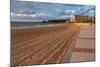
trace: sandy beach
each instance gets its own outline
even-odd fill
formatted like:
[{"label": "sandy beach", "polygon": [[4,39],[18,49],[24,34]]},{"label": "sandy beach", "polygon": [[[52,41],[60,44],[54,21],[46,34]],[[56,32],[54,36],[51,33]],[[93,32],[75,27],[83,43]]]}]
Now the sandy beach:
[{"label": "sandy beach", "polygon": [[62,25],[57,25],[45,27],[37,27],[33,28],[17,29],[12,29],[11,32],[11,65],[31,65],[36,64],[34,65],[39,64],[47,64],[62,63],[65,55],[68,49],[69,49],[69,45],[73,43],[76,39],[77,35],[78,34],[80,29],[79,25],[73,24],[68,24],[70,25],[64,24],[60,24]]}]

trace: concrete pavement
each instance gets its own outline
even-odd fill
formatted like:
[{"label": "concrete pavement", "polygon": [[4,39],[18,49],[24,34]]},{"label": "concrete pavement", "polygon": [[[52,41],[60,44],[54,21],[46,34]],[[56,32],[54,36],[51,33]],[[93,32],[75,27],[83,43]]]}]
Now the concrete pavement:
[{"label": "concrete pavement", "polygon": [[81,24],[80,23],[81,29],[77,40],[74,50],[73,48],[73,52],[71,57],[70,62],[79,62],[90,61],[94,61],[95,59],[95,25]]}]

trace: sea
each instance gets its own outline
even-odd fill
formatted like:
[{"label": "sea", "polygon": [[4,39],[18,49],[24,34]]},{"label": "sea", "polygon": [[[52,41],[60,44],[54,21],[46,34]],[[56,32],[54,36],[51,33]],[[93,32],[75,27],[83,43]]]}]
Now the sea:
[{"label": "sea", "polygon": [[51,23],[39,22],[11,22],[11,29],[18,29],[27,28],[40,27],[49,26],[58,25],[60,24],[55,23]]}]

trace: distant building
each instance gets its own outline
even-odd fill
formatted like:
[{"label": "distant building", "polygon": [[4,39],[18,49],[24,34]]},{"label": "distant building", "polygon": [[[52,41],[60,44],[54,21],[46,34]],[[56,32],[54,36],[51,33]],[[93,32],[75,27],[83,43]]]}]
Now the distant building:
[{"label": "distant building", "polygon": [[70,19],[71,22],[83,22],[86,21],[84,22],[89,21],[93,21],[94,19],[92,17],[86,16],[74,15],[76,16],[72,16]]}]

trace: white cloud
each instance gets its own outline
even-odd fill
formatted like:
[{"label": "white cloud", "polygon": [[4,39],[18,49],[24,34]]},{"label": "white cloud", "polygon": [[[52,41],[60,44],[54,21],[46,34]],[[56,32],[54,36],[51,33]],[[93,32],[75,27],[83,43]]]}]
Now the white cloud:
[{"label": "white cloud", "polygon": [[69,16],[67,17],[71,17],[76,14],[76,10],[65,10],[66,14],[67,15]]},{"label": "white cloud", "polygon": [[67,13],[71,12],[69,13],[75,13],[77,11],[73,10],[65,10],[66,14]]},{"label": "white cloud", "polygon": [[30,16],[35,17],[37,15],[33,14],[22,14],[11,12],[10,14],[12,17],[17,16]]},{"label": "white cloud", "polygon": [[95,12],[96,11],[92,10],[88,12],[87,15],[91,16],[95,16]]}]

